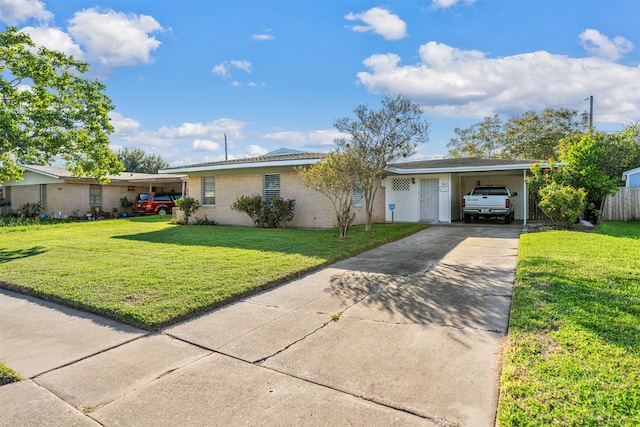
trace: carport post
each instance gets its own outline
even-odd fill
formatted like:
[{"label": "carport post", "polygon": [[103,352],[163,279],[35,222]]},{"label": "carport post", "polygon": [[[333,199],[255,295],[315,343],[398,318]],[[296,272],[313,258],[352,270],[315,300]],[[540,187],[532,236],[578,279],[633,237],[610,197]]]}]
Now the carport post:
[{"label": "carport post", "polygon": [[527,169],[523,169],[523,183],[524,187],[523,196],[523,223],[526,227],[527,224],[528,214],[528,204],[527,206],[528,198],[528,190],[526,180],[527,173]]}]

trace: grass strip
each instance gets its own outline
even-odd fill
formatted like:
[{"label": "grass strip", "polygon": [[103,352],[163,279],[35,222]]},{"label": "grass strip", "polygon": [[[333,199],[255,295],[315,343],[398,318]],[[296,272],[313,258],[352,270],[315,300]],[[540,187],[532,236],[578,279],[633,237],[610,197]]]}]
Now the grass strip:
[{"label": "grass strip", "polygon": [[8,367],[2,362],[0,360],[0,386],[8,384],[15,382],[23,380],[18,374]]},{"label": "grass strip", "polygon": [[170,224],[168,217],[152,217],[78,223],[5,227],[0,229],[0,286],[112,318],[142,328],[153,330],[227,303],[390,241],[409,235],[427,227],[423,224],[374,224],[371,232],[365,234],[363,226],[353,227],[345,240],[340,241],[337,230],[270,229],[215,226],[182,226]]},{"label": "grass strip", "polygon": [[640,255],[640,223],[611,222],[601,225],[597,234],[574,231],[550,231],[521,235],[519,255],[509,330],[509,345],[506,351],[502,376],[498,420],[501,426],[606,426],[640,426]]}]

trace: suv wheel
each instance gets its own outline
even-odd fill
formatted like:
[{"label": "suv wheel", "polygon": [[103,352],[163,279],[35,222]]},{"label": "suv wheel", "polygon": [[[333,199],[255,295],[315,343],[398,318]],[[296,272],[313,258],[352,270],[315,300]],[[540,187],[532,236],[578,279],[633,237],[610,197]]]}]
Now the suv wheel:
[{"label": "suv wheel", "polygon": [[162,216],[167,215],[167,211],[166,208],[160,208],[157,213]]}]

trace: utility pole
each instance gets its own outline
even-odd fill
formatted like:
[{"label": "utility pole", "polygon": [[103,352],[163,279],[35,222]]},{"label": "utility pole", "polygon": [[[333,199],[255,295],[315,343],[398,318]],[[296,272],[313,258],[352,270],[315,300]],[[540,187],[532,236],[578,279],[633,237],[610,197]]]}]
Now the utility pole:
[{"label": "utility pole", "polygon": [[229,160],[228,159],[227,152],[227,136],[225,132],[224,136],[225,146],[225,161]]},{"label": "utility pole", "polygon": [[589,131],[592,132],[593,130],[593,95],[589,96],[591,97],[585,99],[585,101],[588,100],[590,101],[589,123]]}]

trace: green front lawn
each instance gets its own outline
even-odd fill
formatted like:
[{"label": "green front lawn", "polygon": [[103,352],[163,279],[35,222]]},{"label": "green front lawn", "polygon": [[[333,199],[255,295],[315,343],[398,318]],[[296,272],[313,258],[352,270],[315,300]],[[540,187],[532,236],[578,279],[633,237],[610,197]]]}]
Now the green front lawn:
[{"label": "green front lawn", "polygon": [[640,425],[640,223],[611,222],[601,225],[599,234],[574,231],[551,231],[521,235],[518,265],[509,330],[509,342],[504,361],[498,419],[502,426],[635,426]]},{"label": "green front lawn", "polygon": [[337,230],[266,229],[216,226],[178,226],[169,223],[169,217],[152,217],[78,223],[8,227],[0,228],[0,286],[110,317],[145,329],[155,329],[235,300],[243,296],[368,249],[413,233],[427,226],[419,224],[374,224],[370,233],[365,233],[362,226],[353,227],[344,241],[340,241]]}]

